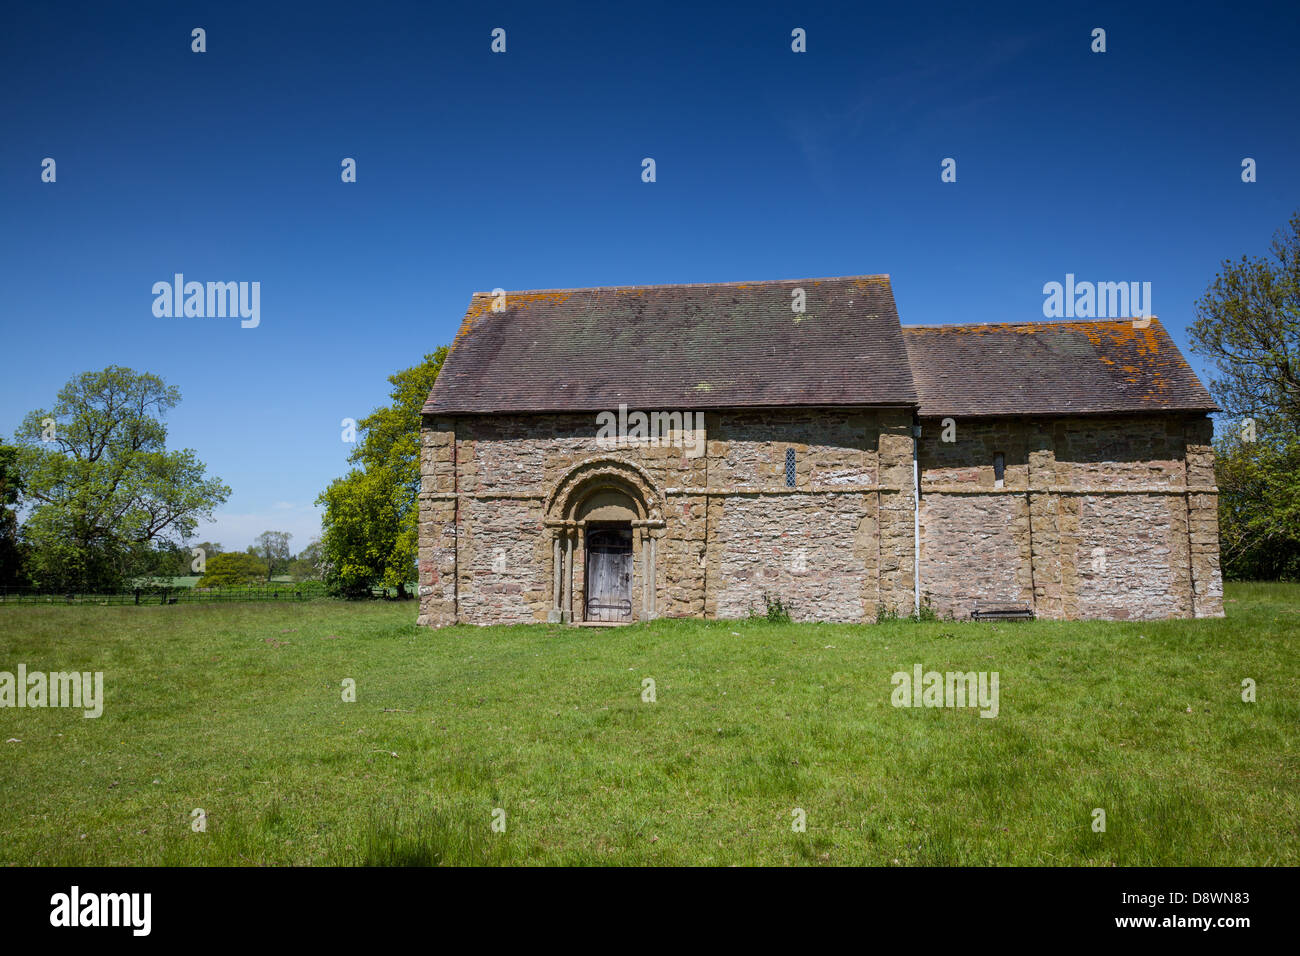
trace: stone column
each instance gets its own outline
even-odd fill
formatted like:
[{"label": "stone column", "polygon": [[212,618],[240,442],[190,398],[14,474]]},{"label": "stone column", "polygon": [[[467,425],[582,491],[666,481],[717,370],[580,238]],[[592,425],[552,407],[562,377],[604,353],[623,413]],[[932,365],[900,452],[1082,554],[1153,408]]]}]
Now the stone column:
[{"label": "stone column", "polygon": [[[570,563],[570,620],[575,623],[585,618],[585,600],[579,598],[576,592],[577,562],[586,554],[585,535],[585,526],[579,522],[574,529],[573,534],[572,556]],[[585,593],[586,584],[584,575],[583,580]],[[584,612],[579,616],[578,609]]]},{"label": "stone column", "polygon": [[563,571],[563,588],[562,607],[560,619],[562,623],[573,623],[573,571],[574,549],[574,537],[571,529],[565,528],[563,532],[564,538]]},{"label": "stone column", "polygon": [[657,544],[657,539],[653,534],[648,532],[646,542],[649,549],[649,557],[647,561],[646,583],[647,595],[646,616],[647,620],[654,619],[656,615]]},{"label": "stone column", "polygon": [[547,617],[548,623],[558,623],[562,621],[563,575],[563,569],[564,559],[560,528],[551,528],[552,546],[552,605]]},{"label": "stone column", "polygon": [[640,577],[642,588],[642,605],[639,617],[643,620],[648,620],[651,614],[650,587],[651,560],[650,549],[650,535],[647,527],[634,523],[640,549],[641,565]]},{"label": "stone column", "polygon": [[641,620],[653,620],[657,615],[657,538],[664,533],[665,522],[661,517],[653,516],[646,520],[632,523],[640,542],[641,556],[642,607],[640,616]]}]

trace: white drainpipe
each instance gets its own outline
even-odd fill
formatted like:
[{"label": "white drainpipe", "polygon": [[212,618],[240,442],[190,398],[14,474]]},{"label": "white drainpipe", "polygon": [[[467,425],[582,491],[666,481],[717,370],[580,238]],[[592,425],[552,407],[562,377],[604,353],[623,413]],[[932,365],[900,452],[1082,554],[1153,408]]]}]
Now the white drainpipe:
[{"label": "white drainpipe", "polygon": [[913,425],[914,519],[914,612],[919,619],[920,611],[920,554],[919,521],[920,488],[919,481],[919,438],[921,434],[921,425]]}]

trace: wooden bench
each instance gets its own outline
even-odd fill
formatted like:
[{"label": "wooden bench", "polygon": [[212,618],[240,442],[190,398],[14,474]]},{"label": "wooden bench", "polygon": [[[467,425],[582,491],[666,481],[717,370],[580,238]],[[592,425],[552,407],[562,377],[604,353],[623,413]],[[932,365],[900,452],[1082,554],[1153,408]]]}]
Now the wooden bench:
[{"label": "wooden bench", "polygon": [[1036,618],[1032,608],[1029,604],[1021,602],[991,601],[976,601],[974,609],[971,613],[971,620],[1032,620]]}]

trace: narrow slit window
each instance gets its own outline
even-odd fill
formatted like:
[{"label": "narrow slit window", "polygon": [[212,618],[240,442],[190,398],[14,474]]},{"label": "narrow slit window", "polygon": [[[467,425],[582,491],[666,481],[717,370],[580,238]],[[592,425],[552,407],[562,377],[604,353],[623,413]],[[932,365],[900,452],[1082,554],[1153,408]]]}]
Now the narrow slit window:
[{"label": "narrow slit window", "polygon": [[994,457],[994,471],[995,487],[1000,488],[1004,487],[1005,473],[1005,455],[1002,453],[996,453]]},{"label": "narrow slit window", "polygon": [[785,482],[787,487],[796,487],[796,475],[795,450],[791,448],[786,450],[785,455]]}]

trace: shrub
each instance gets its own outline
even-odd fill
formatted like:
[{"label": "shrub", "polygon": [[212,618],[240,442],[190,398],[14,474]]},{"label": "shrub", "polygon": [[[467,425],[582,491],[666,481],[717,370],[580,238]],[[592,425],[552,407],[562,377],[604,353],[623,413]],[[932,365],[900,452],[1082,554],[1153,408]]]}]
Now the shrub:
[{"label": "shrub", "polygon": [[254,555],[241,552],[229,552],[216,555],[207,560],[205,573],[197,583],[195,587],[204,588],[240,586],[265,582],[268,574],[268,568],[265,562]]}]

